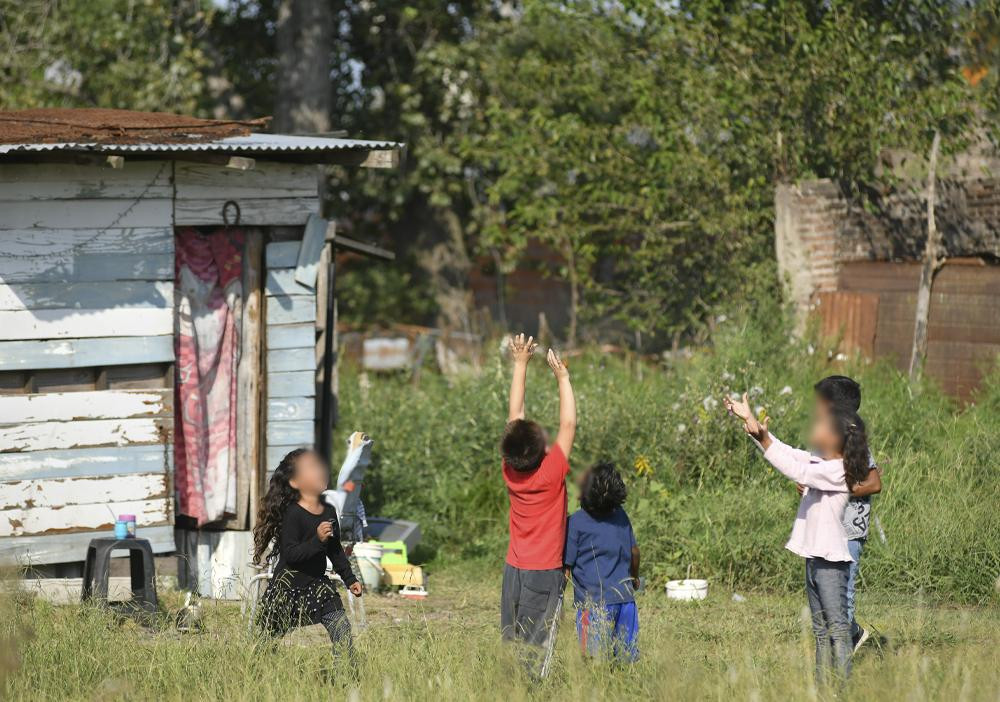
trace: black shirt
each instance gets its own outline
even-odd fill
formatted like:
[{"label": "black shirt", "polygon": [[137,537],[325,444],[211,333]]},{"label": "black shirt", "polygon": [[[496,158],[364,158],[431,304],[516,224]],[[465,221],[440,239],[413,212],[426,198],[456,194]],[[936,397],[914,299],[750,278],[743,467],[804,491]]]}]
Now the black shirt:
[{"label": "black shirt", "polygon": [[[317,579],[325,579],[326,561],[328,557],[334,569],[348,587],[357,581],[341,543],[336,513],[332,506],[324,504],[322,513],[318,515],[311,513],[297,503],[292,503],[288,508],[282,522],[278,541],[279,558],[275,571],[275,578],[287,570],[292,579],[290,584],[294,587],[306,587]],[[321,522],[333,520],[333,531],[324,543],[318,538],[317,529]]]}]

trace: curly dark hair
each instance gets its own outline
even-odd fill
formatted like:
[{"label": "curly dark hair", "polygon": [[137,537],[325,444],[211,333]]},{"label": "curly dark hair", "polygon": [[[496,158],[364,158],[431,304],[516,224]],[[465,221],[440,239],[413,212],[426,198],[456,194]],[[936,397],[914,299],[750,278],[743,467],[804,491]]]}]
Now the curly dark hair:
[{"label": "curly dark hair", "polygon": [[506,464],[516,471],[526,472],[536,469],[544,458],[546,451],[546,439],[544,430],[536,422],[523,419],[517,419],[508,423],[505,428],[500,447],[502,456]]},{"label": "curly dark hair", "polygon": [[849,489],[861,482],[867,477],[871,467],[871,458],[867,439],[865,423],[858,414],[844,407],[835,407],[833,417],[835,429],[842,440],[842,451],[846,482]]},{"label": "curly dark hair", "polygon": [[605,517],[611,514],[625,502],[627,495],[627,489],[621,475],[612,462],[603,462],[595,465],[589,469],[584,479],[581,494],[581,506],[590,515],[596,517]]},{"label": "curly dark hair", "polygon": [[301,456],[310,450],[298,447],[285,455],[272,474],[267,492],[261,501],[256,524],[253,529],[254,547],[254,562],[261,564],[269,546],[274,543],[274,556],[278,551],[277,539],[286,510],[293,503],[300,499],[300,492],[288,483],[294,475],[296,463]]}]

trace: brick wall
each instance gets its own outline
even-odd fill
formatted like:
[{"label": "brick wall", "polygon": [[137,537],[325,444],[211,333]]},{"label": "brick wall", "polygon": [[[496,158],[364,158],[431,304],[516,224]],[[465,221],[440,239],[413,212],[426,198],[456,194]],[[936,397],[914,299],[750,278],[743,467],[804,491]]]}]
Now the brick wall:
[{"label": "brick wall", "polygon": [[[919,185],[864,193],[862,197],[849,197],[831,180],[818,180],[779,186],[775,194],[776,257],[803,324],[812,311],[820,316],[822,332],[839,338],[843,349],[893,359],[905,370],[912,341],[919,267],[926,236],[926,206]],[[936,214],[948,261],[935,280],[930,313],[928,354],[925,369],[949,393],[964,400],[970,398],[1000,349],[1000,226],[1000,178],[956,178],[939,181]]]}]

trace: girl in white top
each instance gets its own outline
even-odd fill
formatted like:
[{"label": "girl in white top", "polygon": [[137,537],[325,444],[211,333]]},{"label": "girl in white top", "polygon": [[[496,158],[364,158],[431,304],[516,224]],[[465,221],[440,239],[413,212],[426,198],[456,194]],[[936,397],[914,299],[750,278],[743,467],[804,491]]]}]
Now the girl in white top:
[{"label": "girl in white top", "polygon": [[866,478],[869,468],[869,453],[864,423],[857,414],[849,410],[837,409],[816,414],[809,442],[816,448],[818,456],[786,445],[768,433],[768,419],[759,422],[753,414],[745,393],[741,401],[725,397],[725,407],[743,421],[745,430],[763,448],[765,459],[790,480],[805,487],[786,548],[806,559],[806,588],[816,642],[816,667],[818,683],[822,684],[830,671],[842,680],[849,676],[851,647],[850,624],[847,615],[847,583],[851,558],[842,519],[852,486]]}]

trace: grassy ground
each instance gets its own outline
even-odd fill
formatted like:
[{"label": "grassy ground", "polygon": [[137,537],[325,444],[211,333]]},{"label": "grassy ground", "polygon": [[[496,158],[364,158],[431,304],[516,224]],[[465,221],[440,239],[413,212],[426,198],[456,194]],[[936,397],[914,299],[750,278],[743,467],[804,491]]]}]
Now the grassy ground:
[{"label": "grassy ground", "polygon": [[[12,700],[85,699],[291,699],[582,700],[615,699],[755,700],[826,699],[812,687],[812,640],[803,616],[804,596],[750,594],[744,602],[733,601],[731,592],[716,588],[705,603],[668,602],[659,588],[640,595],[642,661],[623,670],[584,662],[578,654],[569,615],[564,616],[553,674],[540,687],[522,675],[496,633],[499,573],[493,565],[468,565],[435,575],[429,598],[422,603],[372,595],[366,599],[370,627],[356,637],[361,660],[356,678],[345,665],[333,665],[324,631],[306,628],[275,644],[265,644],[245,634],[237,605],[207,603],[204,632],[184,635],[173,630],[170,617],[180,605],[179,594],[167,595],[164,622],[153,630],[118,621],[99,610],[6,597],[0,601],[1,696]],[[848,696],[864,700],[1000,700],[1000,609],[929,606],[911,598],[893,598],[880,594],[861,596],[861,618],[878,626],[891,642],[882,652],[873,647],[857,660]]]}]

